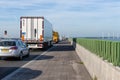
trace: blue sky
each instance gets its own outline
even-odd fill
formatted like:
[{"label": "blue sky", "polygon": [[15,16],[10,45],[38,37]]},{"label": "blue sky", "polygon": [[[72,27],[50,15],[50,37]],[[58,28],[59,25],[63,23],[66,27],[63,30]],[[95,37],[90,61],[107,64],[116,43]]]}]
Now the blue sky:
[{"label": "blue sky", "polygon": [[5,29],[6,30],[8,31],[8,35],[12,37],[19,37],[19,21],[21,16],[43,16],[47,19],[53,24],[53,28],[54,30],[59,32],[61,34],[59,35],[64,35],[70,37],[83,37],[90,36],[88,37],[95,36],[111,36],[115,35],[116,36],[120,36],[120,1],[118,0],[48,0],[18,0],[0,0],[0,36],[2,36]]}]

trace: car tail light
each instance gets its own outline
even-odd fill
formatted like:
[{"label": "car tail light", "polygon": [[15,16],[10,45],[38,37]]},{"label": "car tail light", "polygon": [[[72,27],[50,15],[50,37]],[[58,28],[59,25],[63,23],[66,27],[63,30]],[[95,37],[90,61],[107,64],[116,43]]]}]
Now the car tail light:
[{"label": "car tail light", "polygon": [[16,50],[19,48],[17,46],[14,46],[9,49]]}]

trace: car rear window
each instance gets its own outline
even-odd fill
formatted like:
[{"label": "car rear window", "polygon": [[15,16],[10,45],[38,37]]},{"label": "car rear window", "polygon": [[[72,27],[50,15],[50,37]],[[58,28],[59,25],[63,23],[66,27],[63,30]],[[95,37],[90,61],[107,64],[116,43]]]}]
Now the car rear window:
[{"label": "car rear window", "polygon": [[15,41],[0,41],[0,46],[16,46],[16,45]]}]

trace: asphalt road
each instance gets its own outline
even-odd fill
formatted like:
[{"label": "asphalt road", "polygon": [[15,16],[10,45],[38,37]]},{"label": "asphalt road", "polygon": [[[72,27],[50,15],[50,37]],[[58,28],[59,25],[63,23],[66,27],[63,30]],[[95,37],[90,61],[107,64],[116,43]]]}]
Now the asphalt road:
[{"label": "asphalt road", "polygon": [[1,79],[12,72],[24,65],[35,58],[36,57],[43,53],[45,51],[37,49],[36,50],[32,50],[30,53],[30,56],[28,57],[24,57],[24,59],[23,60],[19,60],[15,58],[6,58],[2,60],[0,60],[0,79]]},{"label": "asphalt road", "polygon": [[[32,60],[36,57],[40,55],[48,49],[45,50],[35,49],[33,50],[31,50],[30,55],[29,57],[24,57],[23,60],[19,60],[15,58],[7,58],[0,60],[0,79],[1,79],[6,76],[8,75],[19,68],[27,63]],[[63,45],[61,44],[67,44],[70,42],[65,41],[61,41],[63,42],[60,42],[54,45],[61,45],[59,44]]]},{"label": "asphalt road", "polygon": [[[76,53],[74,48],[73,47],[70,43],[71,42],[65,41],[63,41],[59,43],[54,45],[53,47],[45,52],[44,52],[34,60],[31,61],[18,69],[14,72],[7,76],[2,79],[3,80],[92,80],[88,72],[85,67],[83,62],[80,59]],[[25,61],[27,61],[26,59]]]},{"label": "asphalt road", "polygon": [[[40,50],[36,50],[32,51],[30,56],[28,58],[26,57],[21,61],[13,58],[11,59],[0,60],[0,80],[2,79],[3,80],[92,80],[89,74],[84,65],[84,64],[80,59],[76,53],[74,48],[73,47],[70,43],[71,42],[66,41],[62,41],[54,45],[52,48],[45,52]],[[31,60],[35,58],[36,57],[38,57],[34,60]],[[13,72],[14,71],[16,72]],[[8,75],[9,74],[11,75]]]}]

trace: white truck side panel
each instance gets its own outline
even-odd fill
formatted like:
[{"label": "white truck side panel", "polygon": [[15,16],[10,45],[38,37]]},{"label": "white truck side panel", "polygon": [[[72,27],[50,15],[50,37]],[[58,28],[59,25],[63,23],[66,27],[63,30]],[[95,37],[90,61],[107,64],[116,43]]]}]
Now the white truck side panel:
[{"label": "white truck side panel", "polygon": [[48,21],[45,19],[44,20],[44,41],[52,41],[52,24]]}]

